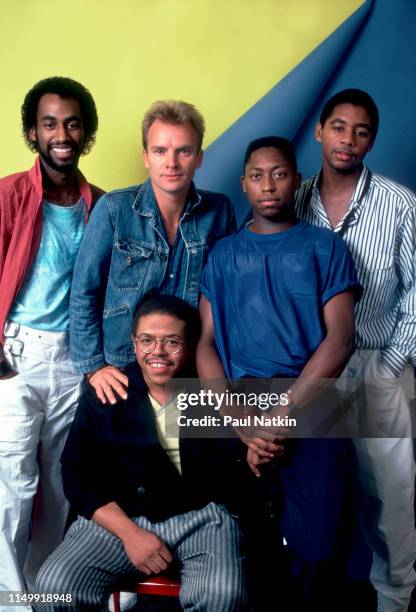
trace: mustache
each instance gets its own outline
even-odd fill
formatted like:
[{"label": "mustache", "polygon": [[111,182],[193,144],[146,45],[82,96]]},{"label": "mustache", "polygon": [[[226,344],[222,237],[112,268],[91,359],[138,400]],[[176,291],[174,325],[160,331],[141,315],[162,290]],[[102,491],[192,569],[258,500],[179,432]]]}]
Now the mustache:
[{"label": "mustache", "polygon": [[167,359],[161,358],[146,358],[144,361],[144,363],[148,364],[154,362],[160,362],[166,365],[174,365],[174,362],[171,361]]}]

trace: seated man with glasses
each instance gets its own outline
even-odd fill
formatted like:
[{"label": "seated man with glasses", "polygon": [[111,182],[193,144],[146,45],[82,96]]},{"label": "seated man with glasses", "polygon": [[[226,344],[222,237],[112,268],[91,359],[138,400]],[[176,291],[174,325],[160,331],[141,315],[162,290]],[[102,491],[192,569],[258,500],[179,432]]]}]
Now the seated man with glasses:
[{"label": "seated man with glasses", "polygon": [[[69,530],[64,541],[43,565],[37,578],[36,591],[40,593],[73,593],[76,599],[74,610],[104,610],[111,592],[135,583],[143,576],[163,572],[173,565],[181,574],[180,604],[187,609],[228,611],[245,609],[245,595],[238,524],[223,507],[212,502],[207,493],[206,481],[210,476],[212,457],[202,458],[200,440],[168,438],[164,421],[168,397],[166,383],[173,377],[193,376],[194,370],[194,355],[200,329],[199,315],[195,309],[175,296],[164,295],[149,298],[140,307],[134,320],[133,335],[136,361],[126,368],[130,391],[127,399],[119,399],[115,405],[102,405],[91,386],[81,398],[62,458],[62,469],[65,493],[79,517]],[[36,610],[61,610],[60,605],[45,604],[36,606]]]}]

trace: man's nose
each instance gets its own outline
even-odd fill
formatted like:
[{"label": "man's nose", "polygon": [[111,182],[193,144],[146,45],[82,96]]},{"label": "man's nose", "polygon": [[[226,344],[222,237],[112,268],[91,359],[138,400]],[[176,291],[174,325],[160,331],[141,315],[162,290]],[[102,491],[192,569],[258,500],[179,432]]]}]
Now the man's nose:
[{"label": "man's nose", "polygon": [[55,138],[60,141],[64,141],[68,140],[68,132],[67,127],[63,124],[57,124],[55,128]]},{"label": "man's nose", "polygon": [[275,184],[271,176],[264,174],[261,180],[261,187],[262,191],[267,192],[272,192],[276,190]]},{"label": "man's nose", "polygon": [[155,341],[155,346],[152,352],[157,355],[162,355],[166,353],[165,349],[165,345],[163,339],[157,338]]},{"label": "man's nose", "polygon": [[342,143],[350,146],[354,146],[356,141],[356,138],[354,129],[350,129],[346,128],[343,132],[341,141]]},{"label": "man's nose", "polygon": [[174,151],[168,151],[166,159],[166,162],[169,167],[177,167],[177,153]]}]

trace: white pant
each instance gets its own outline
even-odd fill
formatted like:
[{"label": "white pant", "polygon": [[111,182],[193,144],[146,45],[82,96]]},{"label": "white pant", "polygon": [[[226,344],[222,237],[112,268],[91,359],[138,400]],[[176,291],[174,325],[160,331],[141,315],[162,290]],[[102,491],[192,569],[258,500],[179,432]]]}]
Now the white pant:
[{"label": "white pant", "polygon": [[12,378],[0,381],[0,590],[22,590],[33,587],[37,572],[46,558],[61,543],[68,510],[68,504],[63,493],[60,463],[60,458],[68,431],[73,418],[81,387],[81,377],[75,373],[69,357],[68,334],[57,332],[44,332],[8,322],[6,326],[5,356],[19,374]]},{"label": "white pant", "polygon": [[363,438],[357,437],[353,440],[357,458],[360,519],[369,545],[373,551],[373,561],[370,578],[378,594],[378,612],[407,612],[412,590],[416,583],[416,574],[413,567],[416,556],[416,542],[414,504],[415,468],[409,404],[408,400],[414,395],[414,380],[412,368],[406,366],[403,378],[397,379],[381,361],[379,350],[357,350],[339,380],[341,385],[348,380],[361,389],[354,408],[358,411],[362,422],[370,427],[373,436],[380,432],[380,437]]}]

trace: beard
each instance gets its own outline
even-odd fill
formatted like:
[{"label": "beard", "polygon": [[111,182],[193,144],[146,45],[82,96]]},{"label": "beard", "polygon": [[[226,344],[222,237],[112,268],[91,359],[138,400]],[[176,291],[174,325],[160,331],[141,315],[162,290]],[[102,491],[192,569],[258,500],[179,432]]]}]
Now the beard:
[{"label": "beard", "polygon": [[77,167],[80,154],[79,148],[77,147],[76,143],[72,143],[68,144],[76,154],[70,160],[66,161],[56,161],[49,153],[49,149],[46,151],[41,148],[38,141],[36,141],[36,147],[39,154],[44,163],[49,167],[54,170],[62,173],[66,175],[71,174]]}]

